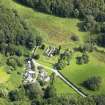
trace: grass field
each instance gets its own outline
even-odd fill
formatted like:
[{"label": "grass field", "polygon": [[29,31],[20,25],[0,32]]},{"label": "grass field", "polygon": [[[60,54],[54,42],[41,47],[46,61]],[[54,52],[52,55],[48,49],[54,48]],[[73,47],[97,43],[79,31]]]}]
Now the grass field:
[{"label": "grass field", "polygon": [[[101,53],[101,56],[95,52],[92,53],[88,55],[91,57],[89,58],[90,62],[87,64],[82,65],[78,65],[76,64],[75,55],[73,58],[72,62],[70,66],[65,68],[65,69],[61,71],[67,78],[83,89],[85,89],[83,90],[90,94],[103,94],[105,91],[105,81],[104,83],[105,79],[105,64],[104,62],[99,60],[100,59],[105,59],[101,57],[102,55]],[[93,77],[91,76],[100,76],[102,79],[102,83],[100,89],[101,90],[95,91],[90,91],[83,88],[81,84],[82,84],[85,79],[86,81],[89,77]],[[98,57],[96,56],[98,55]],[[105,56],[104,54],[103,56]]]},{"label": "grass field", "polygon": [[[6,86],[9,90],[13,90],[20,86],[21,83],[22,85],[22,81],[23,75],[22,75],[24,68],[18,68],[10,74],[10,77],[4,86]],[[16,73],[19,72],[21,74]]]},{"label": "grass field", "polygon": [[[81,33],[77,25],[80,23],[80,20],[76,19],[72,19],[64,18],[57,17],[41,13],[35,11],[30,8],[24,6],[17,3],[12,0],[0,0],[0,3],[5,6],[12,9],[16,9],[21,17],[25,20],[33,33],[36,33],[36,29],[44,39],[44,43],[48,45],[58,46],[59,45],[63,45],[61,46],[65,49],[68,48],[72,48],[72,47],[81,45],[87,37],[88,33],[82,32]],[[89,57],[90,61],[88,64],[81,65],[77,65],[76,62],[75,57],[79,54],[77,53],[76,53],[73,55],[72,62],[70,66],[65,67],[65,69],[61,71],[65,76],[86,92],[90,94],[101,94],[105,93],[105,58],[105,54],[98,53],[96,52],[92,52],[94,53],[89,53]],[[103,77],[102,78],[102,84],[100,90],[98,91],[93,92],[86,89],[81,86],[81,83],[88,78],[95,75]],[[56,78],[55,84],[55,88],[56,88],[58,93],[75,93],[73,90],[66,85],[58,78]],[[41,59],[39,59],[39,62],[50,67],[57,61],[57,57],[48,58],[48,57],[43,56],[43,53],[42,55],[40,50],[38,53],[41,54]],[[19,82],[20,84],[21,79],[18,79],[21,77],[16,75],[16,73],[15,71],[12,75],[16,77],[16,81],[11,75],[10,81],[7,85],[12,88],[12,84],[13,82],[17,84],[14,87],[18,85]],[[74,42],[69,38],[73,35],[74,37],[74,35],[79,37],[79,41]]]},{"label": "grass field", "polygon": [[54,83],[54,85],[58,95],[62,95],[60,94],[65,95],[73,94],[78,95],[75,91],[64,83],[60,78],[56,77]]},{"label": "grass field", "polygon": [[2,82],[2,84],[6,82],[6,80],[7,82],[10,76],[5,72],[5,71],[3,67],[0,67],[0,85]]},{"label": "grass field", "polygon": [[[6,64],[6,60],[7,58],[1,54],[0,55],[0,86],[3,86],[9,90],[11,90],[15,89],[21,84],[22,80],[22,73],[24,70],[24,68],[22,67],[18,67],[10,73],[8,74],[9,69],[10,69]],[[23,59],[25,58],[21,57],[21,62],[25,63],[23,61]],[[20,75],[17,73],[18,71],[20,74]]]},{"label": "grass field", "polygon": [[6,73],[5,63],[6,59],[1,53],[0,56],[0,84],[3,84],[7,82],[5,81],[8,81],[10,77],[11,76]]},{"label": "grass field", "polygon": [[[62,95],[73,94],[77,95],[77,93],[71,88],[64,83],[60,78],[55,76],[54,84],[55,90],[56,88],[57,94],[58,96],[62,94]],[[45,69],[48,73],[48,75],[51,75],[52,73],[52,71],[47,69]]]},{"label": "grass field", "polygon": [[[72,58],[72,61],[70,66],[66,66],[62,71],[61,69],[61,73],[65,75],[66,77],[80,88],[85,92],[89,94],[105,94],[102,92],[105,92],[105,81],[104,83],[105,79],[105,54],[102,54],[98,52],[93,52],[88,54],[89,56],[89,63],[87,64],[80,65],[76,64],[76,57],[82,53],[77,52],[77,53],[74,54]],[[81,84],[90,77],[92,77],[93,76],[100,76],[102,79],[102,83],[100,89],[97,91],[90,91],[84,88]],[[54,57],[50,58],[45,56],[43,56],[44,55],[40,53],[41,51],[39,50],[38,52],[41,56],[41,57],[38,62],[47,66],[52,67],[54,66],[52,66],[56,61],[57,63],[57,58],[59,57]],[[59,84],[58,88],[60,86]]]}]

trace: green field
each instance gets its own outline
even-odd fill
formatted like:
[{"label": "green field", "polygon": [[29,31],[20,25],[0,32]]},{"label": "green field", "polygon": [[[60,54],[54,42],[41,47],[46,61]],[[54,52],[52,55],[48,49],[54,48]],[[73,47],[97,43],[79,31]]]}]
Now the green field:
[{"label": "green field", "polygon": [[[54,82],[54,86],[57,92],[57,94],[58,96],[62,94],[63,95],[72,94],[77,95],[77,93],[71,88],[64,83],[59,77],[55,77]],[[51,76],[52,72],[51,70],[45,69],[48,73],[49,76],[50,74]]]},{"label": "green field", "polygon": [[[31,29],[32,33],[36,33],[36,31],[42,36],[46,45],[50,45],[55,46],[62,45],[62,47],[63,49],[70,48],[81,45],[87,37],[88,33],[79,31],[78,25],[80,22],[80,20],[76,19],[61,18],[37,12],[33,10],[32,9],[19,4],[11,0],[0,0],[1,4],[7,7],[7,8],[16,9],[21,17],[26,21],[28,25]],[[71,65],[66,67],[65,68],[65,69],[61,71],[67,78],[79,87],[83,89],[84,91],[85,92],[91,94],[103,94],[105,91],[105,58],[105,54],[98,53],[96,52],[92,52],[94,53],[89,53],[89,58],[90,62],[87,64],[81,65],[77,65],[76,62],[75,57],[80,53],[75,53],[73,56]],[[100,90],[98,91],[93,92],[86,89],[81,86],[81,83],[88,78],[95,75],[103,77],[102,78],[102,82]],[[58,78],[56,78],[55,84],[55,88],[56,88],[58,93],[75,93],[74,90],[73,90],[66,85]],[[46,65],[50,67],[57,61],[57,57],[48,58],[48,57],[43,56],[42,51],[38,51],[37,54],[38,52],[41,56],[39,60],[39,63]],[[8,87],[11,88],[13,87],[14,88],[20,84],[21,78],[21,76],[18,76],[15,71],[9,79],[9,81],[7,84]],[[69,38],[72,36],[77,36],[79,37],[79,41],[73,41]],[[3,81],[7,81],[8,79],[7,74],[4,73]],[[2,69],[0,76],[1,77],[3,71]],[[12,87],[12,83],[17,83],[13,86]],[[21,70],[20,68],[19,72]],[[16,77],[15,79],[13,78]],[[48,72],[50,72],[49,70]],[[2,80],[1,78],[0,80]]]},{"label": "green field", "polygon": [[11,75],[7,74],[6,70],[5,63],[6,58],[1,54],[0,55],[0,84],[4,84],[5,83],[9,80],[10,76]]},{"label": "green field", "polygon": [[[76,64],[76,57],[79,55],[81,55],[81,53],[77,52],[73,55],[70,66],[66,66],[62,71],[61,69],[61,73],[65,75],[66,77],[80,88],[85,92],[91,95],[93,94],[97,94],[97,95],[101,94],[105,94],[102,92],[105,92],[105,67],[105,54],[102,54],[98,52],[93,52],[88,54],[89,56],[89,63],[87,64],[80,65]],[[100,89],[97,91],[90,91],[84,88],[84,86],[83,88],[81,84],[90,77],[92,77],[93,76],[100,76],[102,79],[102,83]],[[56,61],[57,63],[57,58],[59,57],[54,57],[50,58],[42,55],[44,54],[39,52],[41,52],[40,50],[36,52],[39,53],[40,53],[41,56],[38,62],[47,66],[52,67],[52,66]]]},{"label": "green field", "polygon": [[8,81],[9,77],[10,77],[5,71],[3,67],[0,67],[0,85],[2,83],[6,83],[4,82]]},{"label": "green field", "polygon": [[[90,62],[87,64],[81,65],[77,65],[76,63],[75,56],[73,57],[72,62],[70,66],[65,68],[65,69],[61,71],[63,74],[78,86],[84,90],[85,91],[87,92],[85,93],[92,94],[103,94],[105,91],[105,81],[104,83],[105,79],[105,64],[102,60],[103,58],[104,61],[104,58],[100,56],[100,55],[95,52],[92,53],[88,55],[91,57],[89,58]],[[86,81],[89,77],[93,77],[91,76],[100,76],[102,79],[102,83],[100,89],[97,91],[90,91],[83,88],[81,84],[82,84],[85,79]],[[104,57],[105,55],[105,54],[103,55]],[[100,59],[101,59],[101,61],[99,60]]]},{"label": "green field", "polygon": [[[21,83],[22,85],[22,81],[23,75],[22,75],[24,68],[18,68],[10,74],[10,77],[6,83],[6,84],[3,85],[6,86],[9,90],[13,90],[20,86]],[[19,72],[21,74],[16,73]]]},{"label": "green field", "polygon": [[[22,81],[22,74],[24,70],[24,68],[22,67],[16,67],[15,71],[14,69],[11,73],[9,73],[10,67],[6,65],[6,60],[7,58],[1,54],[0,55],[0,86],[2,87],[3,86],[9,90],[11,90],[16,89],[19,85],[20,87],[20,85]],[[22,62],[24,58],[22,57],[20,58],[22,59],[21,62]],[[19,71],[20,74],[18,74]]]}]

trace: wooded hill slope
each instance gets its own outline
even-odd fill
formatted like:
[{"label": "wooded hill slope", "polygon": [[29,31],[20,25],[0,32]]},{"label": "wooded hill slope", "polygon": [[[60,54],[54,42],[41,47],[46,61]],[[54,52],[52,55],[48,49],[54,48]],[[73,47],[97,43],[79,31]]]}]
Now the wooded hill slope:
[{"label": "wooded hill slope", "polygon": [[[105,47],[105,23],[104,25],[105,19],[105,1],[103,0],[87,0],[89,1],[85,0],[15,0],[18,2],[33,8],[35,10],[46,13],[51,14],[62,17],[70,17],[82,19],[83,21],[79,26],[81,31],[87,31],[91,32],[91,36],[93,35],[95,36],[91,37],[92,42],[97,44],[97,45]],[[97,34],[99,35],[96,35]]]}]

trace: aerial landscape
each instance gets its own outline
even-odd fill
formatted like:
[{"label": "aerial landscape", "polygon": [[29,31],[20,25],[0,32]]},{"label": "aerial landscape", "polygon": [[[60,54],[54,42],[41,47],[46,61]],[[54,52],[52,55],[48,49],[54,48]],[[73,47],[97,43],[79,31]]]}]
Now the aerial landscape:
[{"label": "aerial landscape", "polygon": [[0,105],[105,105],[105,0],[0,0]]}]

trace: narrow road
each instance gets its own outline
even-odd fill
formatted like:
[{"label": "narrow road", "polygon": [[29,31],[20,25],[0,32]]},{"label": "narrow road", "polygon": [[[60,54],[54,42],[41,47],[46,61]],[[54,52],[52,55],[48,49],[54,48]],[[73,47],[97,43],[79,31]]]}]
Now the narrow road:
[{"label": "narrow road", "polygon": [[33,59],[32,58],[33,63],[38,66],[41,66],[52,71],[53,72],[59,77],[61,78],[59,79],[61,79],[69,86],[73,89],[80,95],[84,97],[88,96],[83,92],[76,86],[70,81],[65,78],[61,73],[54,69],[52,69],[44,65],[38,63]]}]

